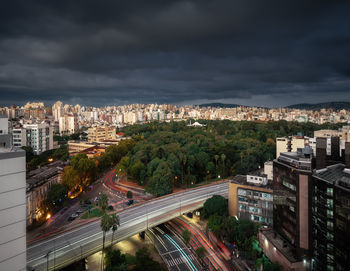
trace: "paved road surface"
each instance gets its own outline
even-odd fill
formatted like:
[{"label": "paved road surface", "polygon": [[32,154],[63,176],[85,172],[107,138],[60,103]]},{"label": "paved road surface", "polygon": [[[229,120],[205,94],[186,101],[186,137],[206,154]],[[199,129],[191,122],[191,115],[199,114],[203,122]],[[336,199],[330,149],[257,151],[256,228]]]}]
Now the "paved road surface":
[{"label": "paved road surface", "polygon": [[201,270],[201,267],[197,260],[195,256],[183,243],[177,236],[170,232],[166,226],[161,225],[147,231],[147,233],[153,241],[159,252],[159,253],[167,265],[170,271],[197,271]]},{"label": "paved road surface", "polygon": [[[172,219],[178,216],[182,213],[192,211],[202,206],[205,200],[215,194],[228,197],[228,182],[206,186],[180,193],[170,195],[128,208],[119,213],[121,225],[115,234],[114,240],[117,242],[152,227],[156,226]],[[27,246],[27,264],[40,270],[46,270],[48,264],[50,270],[60,267],[64,267],[75,261],[98,252],[102,247],[102,234],[99,221],[95,221],[68,232],[56,236],[50,239],[41,241]],[[106,244],[110,244],[112,232],[108,232],[106,238]]]}]

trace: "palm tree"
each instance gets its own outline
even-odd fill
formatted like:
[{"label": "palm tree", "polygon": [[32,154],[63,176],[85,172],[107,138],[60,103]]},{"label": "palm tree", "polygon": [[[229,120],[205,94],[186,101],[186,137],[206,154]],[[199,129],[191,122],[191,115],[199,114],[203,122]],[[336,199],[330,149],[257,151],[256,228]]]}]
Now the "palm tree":
[{"label": "palm tree", "polygon": [[224,176],[225,163],[226,155],[225,154],[222,154],[221,157],[223,165],[222,176],[223,178]]},{"label": "palm tree", "polygon": [[112,236],[111,245],[113,245],[114,234],[120,224],[119,216],[115,213],[110,216],[111,222]]},{"label": "palm tree", "polygon": [[100,225],[103,232],[103,247],[102,251],[101,266],[101,270],[103,270],[103,264],[104,260],[103,255],[105,244],[105,240],[106,234],[111,228],[112,227],[111,222],[111,217],[106,213],[104,213],[101,219],[101,223]]},{"label": "palm tree", "polygon": [[108,196],[106,194],[102,194],[99,200],[98,204],[100,208],[103,215],[106,214],[108,207]]},{"label": "palm tree", "polygon": [[219,156],[220,155],[216,155],[214,156],[216,163],[216,175],[218,175],[217,172],[217,167]]}]

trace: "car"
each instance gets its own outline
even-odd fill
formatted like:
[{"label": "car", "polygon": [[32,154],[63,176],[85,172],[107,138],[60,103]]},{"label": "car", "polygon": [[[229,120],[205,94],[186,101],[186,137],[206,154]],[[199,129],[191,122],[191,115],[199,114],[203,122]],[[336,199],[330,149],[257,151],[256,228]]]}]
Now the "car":
[{"label": "car", "polygon": [[84,202],[84,204],[88,205],[92,204],[91,200],[90,199],[86,199]]},{"label": "car", "polygon": [[76,214],[80,214],[83,213],[83,210],[79,209],[76,211]]},{"label": "car", "polygon": [[108,210],[112,211],[113,209],[114,211],[114,208],[111,204],[108,208]]},{"label": "car", "polygon": [[134,200],[129,200],[127,203],[128,206],[132,205],[134,202]]},{"label": "car", "polygon": [[75,218],[79,216],[78,214],[74,213],[70,216],[74,218]]},{"label": "car", "polygon": [[70,216],[68,219],[68,221],[72,221],[76,219],[76,217],[74,217]]}]

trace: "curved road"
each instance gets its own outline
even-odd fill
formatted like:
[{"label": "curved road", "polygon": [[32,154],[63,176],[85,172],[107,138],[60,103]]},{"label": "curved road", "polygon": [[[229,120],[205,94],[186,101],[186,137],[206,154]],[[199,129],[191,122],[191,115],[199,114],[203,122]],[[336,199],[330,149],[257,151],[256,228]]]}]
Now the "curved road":
[{"label": "curved road", "polygon": [[[225,182],[217,184],[209,185],[179,193],[172,194],[130,207],[119,213],[120,221],[120,226],[116,232],[114,238],[115,242],[119,241],[170,220],[178,216],[183,213],[195,210],[203,206],[204,201],[213,195],[217,195],[228,196],[228,182]],[[61,268],[81,259],[100,251],[102,247],[102,232],[100,228],[100,221],[95,221],[73,230],[43,241],[32,244],[27,247],[27,264],[39,270],[52,270]],[[112,233],[111,231],[106,234],[106,245],[110,245]]]}]

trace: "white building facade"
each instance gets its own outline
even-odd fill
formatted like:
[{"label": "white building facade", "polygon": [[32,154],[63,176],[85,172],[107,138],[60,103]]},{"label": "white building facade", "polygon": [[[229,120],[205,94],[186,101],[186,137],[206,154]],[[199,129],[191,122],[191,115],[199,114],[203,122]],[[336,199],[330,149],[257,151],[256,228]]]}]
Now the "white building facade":
[{"label": "white building facade", "polygon": [[4,148],[0,148],[0,233],[0,270],[12,271],[26,270],[26,190],[25,167],[25,152],[22,150],[12,150]]}]

